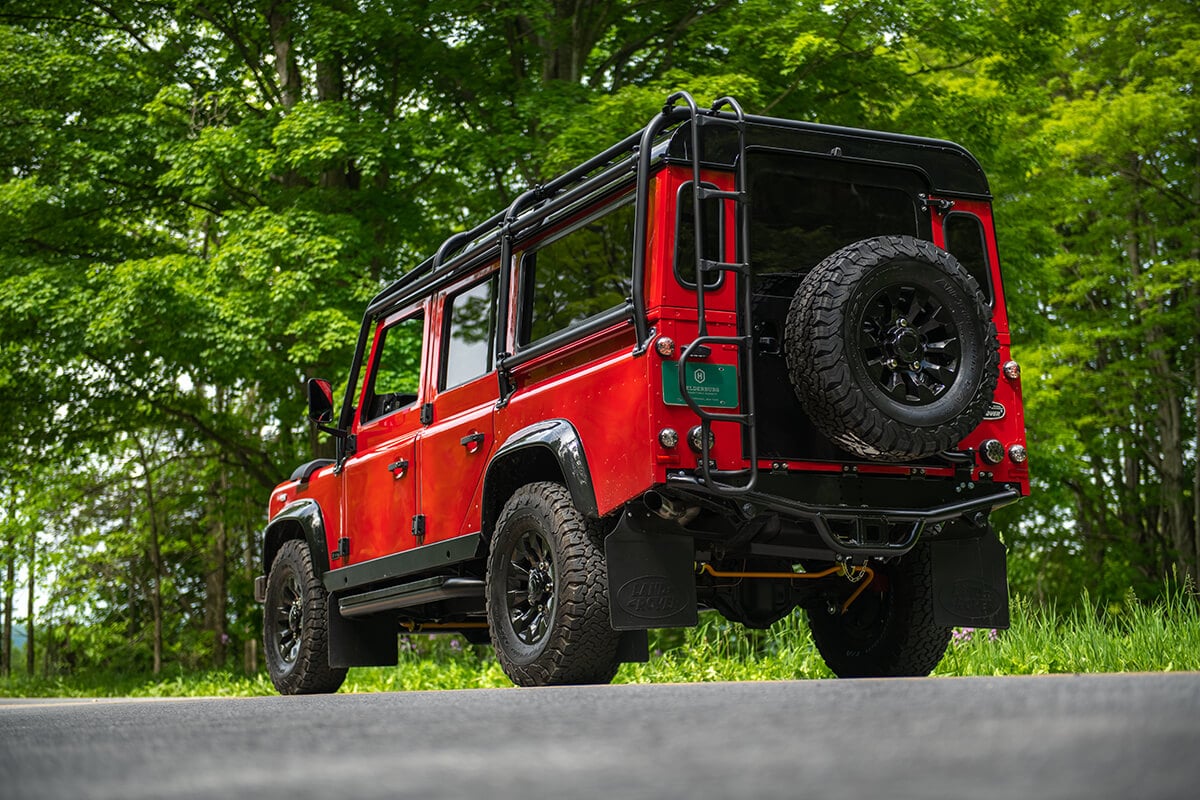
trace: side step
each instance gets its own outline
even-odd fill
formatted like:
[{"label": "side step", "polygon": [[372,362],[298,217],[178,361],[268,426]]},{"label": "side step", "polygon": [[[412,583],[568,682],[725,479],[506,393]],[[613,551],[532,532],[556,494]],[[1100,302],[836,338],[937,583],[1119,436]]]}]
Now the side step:
[{"label": "side step", "polygon": [[483,597],[485,592],[485,582],[479,579],[456,577],[438,576],[340,598],[338,602],[341,615],[349,618],[367,615],[383,611],[420,605],[449,599]]}]

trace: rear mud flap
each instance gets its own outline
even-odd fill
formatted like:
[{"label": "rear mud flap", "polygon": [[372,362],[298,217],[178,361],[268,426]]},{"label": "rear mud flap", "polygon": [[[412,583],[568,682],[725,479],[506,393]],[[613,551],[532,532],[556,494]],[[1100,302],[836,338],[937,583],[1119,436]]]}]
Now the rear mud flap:
[{"label": "rear mud flap", "polygon": [[604,539],[608,572],[611,625],[616,630],[642,630],[654,628],[695,626],[698,621],[693,539],[682,534],[679,527],[660,518],[646,510],[629,507],[624,511],[616,529]]},{"label": "rear mud flap", "polygon": [[1006,548],[994,533],[989,532],[981,537],[931,541],[934,590],[934,621],[937,626],[1007,629],[1010,625],[1006,562]]}]

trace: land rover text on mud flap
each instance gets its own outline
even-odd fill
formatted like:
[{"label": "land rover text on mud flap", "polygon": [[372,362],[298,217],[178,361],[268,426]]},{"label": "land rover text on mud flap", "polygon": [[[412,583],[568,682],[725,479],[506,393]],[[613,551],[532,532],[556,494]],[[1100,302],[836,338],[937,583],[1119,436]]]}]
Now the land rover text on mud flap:
[{"label": "land rover text on mud flap", "polygon": [[680,91],[644,129],[516,201],[473,229],[448,237],[435,254],[378,295],[367,307],[338,415],[329,382],[309,383],[310,418],[336,439],[336,459],[305,463],[272,493],[263,544],[264,574],[257,582],[270,675],[281,693],[334,692],[351,666],[397,664],[398,634],[451,630],[476,643],[491,642],[506,673],[520,685],[608,682],[622,662],[647,658],[647,629],[695,625],[700,608],[759,629],[802,607],[823,658],[838,676],[924,675],[939,664],[954,626],[1007,627],[1006,551],[989,524],[989,513],[1029,492],[1018,366],[1011,355],[988,183],[973,156],[951,142],[747,115],[728,97],[703,110]]}]

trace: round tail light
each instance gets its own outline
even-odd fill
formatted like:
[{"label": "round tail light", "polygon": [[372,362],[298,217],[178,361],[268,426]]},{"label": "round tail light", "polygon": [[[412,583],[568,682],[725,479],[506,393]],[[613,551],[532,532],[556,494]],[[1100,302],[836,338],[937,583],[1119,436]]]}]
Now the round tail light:
[{"label": "round tail light", "polygon": [[1004,459],[1005,449],[1002,443],[997,439],[989,439],[984,441],[980,444],[979,453],[984,462],[988,464],[998,464]]}]

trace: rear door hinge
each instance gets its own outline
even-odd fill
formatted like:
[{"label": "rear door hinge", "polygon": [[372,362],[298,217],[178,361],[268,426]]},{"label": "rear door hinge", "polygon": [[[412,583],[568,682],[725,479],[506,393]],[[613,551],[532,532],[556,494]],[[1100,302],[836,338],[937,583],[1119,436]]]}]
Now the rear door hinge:
[{"label": "rear door hinge", "polygon": [[422,543],[425,536],[426,526],[426,518],[424,514],[417,514],[412,516],[412,533],[418,544]]},{"label": "rear door hinge", "polygon": [[434,411],[432,403],[426,403],[421,406],[420,415],[420,421],[422,425],[428,425],[432,423],[434,418]]},{"label": "rear door hinge", "polygon": [[921,205],[921,209],[923,213],[928,213],[931,206],[935,208],[939,214],[944,215],[954,208],[955,203],[949,199],[932,197],[923,193],[918,195]]}]

